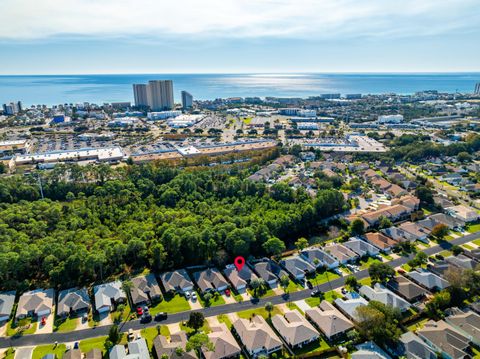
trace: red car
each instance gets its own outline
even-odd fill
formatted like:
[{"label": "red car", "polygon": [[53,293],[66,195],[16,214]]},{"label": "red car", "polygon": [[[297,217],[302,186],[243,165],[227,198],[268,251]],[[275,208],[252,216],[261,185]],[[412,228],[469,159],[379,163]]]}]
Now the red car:
[{"label": "red car", "polygon": [[138,316],[139,316],[143,315],[143,311],[142,307],[137,307],[136,311]]},{"label": "red car", "polygon": [[225,292],[226,295],[229,296],[230,296],[231,292],[230,293],[230,289],[226,289]]},{"label": "red car", "polygon": [[46,317],[42,317],[41,320],[41,324],[43,327],[46,323]]}]

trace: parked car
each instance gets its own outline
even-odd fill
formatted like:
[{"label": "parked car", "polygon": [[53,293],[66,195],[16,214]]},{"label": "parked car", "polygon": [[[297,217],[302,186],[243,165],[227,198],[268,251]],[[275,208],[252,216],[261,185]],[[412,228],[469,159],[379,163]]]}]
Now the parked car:
[{"label": "parked car", "polygon": [[141,308],[140,306],[136,308],[136,312],[138,316],[139,316],[143,315],[143,311],[142,306]]},{"label": "parked car", "polygon": [[161,312],[156,315],[155,314],[154,320],[157,321],[161,321],[167,319],[168,315],[166,312]]},{"label": "parked car", "polygon": [[192,294],[188,291],[187,290],[184,294],[187,300],[188,299],[189,299],[191,295]]},{"label": "parked car", "polygon": [[43,327],[46,323],[46,317],[42,317],[41,320],[41,324]]},{"label": "parked car", "polygon": [[142,323],[148,323],[152,321],[152,316],[149,314],[144,313],[141,318],[140,321]]},{"label": "parked car", "polygon": [[228,287],[225,291],[225,294],[228,296],[232,295],[231,294],[230,288],[229,290]]},{"label": "parked car", "polygon": [[313,287],[313,283],[312,285],[311,281],[307,280],[309,281],[306,281],[306,284],[309,289],[312,289]]},{"label": "parked car", "polygon": [[194,291],[191,296],[192,300],[195,301],[197,300],[197,295]]}]

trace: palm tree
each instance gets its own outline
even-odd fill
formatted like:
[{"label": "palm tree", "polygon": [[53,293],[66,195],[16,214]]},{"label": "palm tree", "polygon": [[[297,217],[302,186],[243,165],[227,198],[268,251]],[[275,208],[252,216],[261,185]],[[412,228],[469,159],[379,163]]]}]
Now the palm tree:
[{"label": "palm tree", "polygon": [[274,307],[272,303],[271,302],[267,302],[265,305],[265,309],[269,314],[269,318],[271,318],[271,312],[273,311]]}]

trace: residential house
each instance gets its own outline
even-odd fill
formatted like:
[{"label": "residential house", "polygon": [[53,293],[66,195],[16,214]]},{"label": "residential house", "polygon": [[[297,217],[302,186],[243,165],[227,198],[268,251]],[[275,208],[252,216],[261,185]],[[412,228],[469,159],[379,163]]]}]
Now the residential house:
[{"label": "residential house", "polygon": [[437,260],[432,263],[434,264],[427,264],[427,268],[432,272],[440,276],[444,277],[445,272],[446,272],[452,268],[455,269],[456,267],[450,263],[445,260]]},{"label": "residential house", "polygon": [[443,181],[455,186],[456,185],[458,185],[462,180],[462,175],[458,173],[447,173],[449,174],[445,174],[439,177],[439,180]]},{"label": "residential house", "polygon": [[164,273],[160,276],[164,289],[168,292],[176,292],[181,294],[183,293],[192,291],[194,287],[193,283],[190,279],[189,275],[185,269],[182,269]]},{"label": "residential house", "polygon": [[228,288],[228,283],[218,270],[215,268],[208,268],[203,270],[193,273],[193,278],[202,293],[211,291],[215,291],[222,292]]},{"label": "residential house", "polygon": [[372,169],[368,169],[362,173],[361,176],[365,181],[369,182],[375,179],[381,178],[381,177],[377,172]]},{"label": "residential house", "polygon": [[382,217],[387,218],[393,222],[409,219],[410,215],[414,210],[408,207],[401,204],[395,204],[397,205],[386,206],[379,209],[362,214],[360,217],[362,219],[368,224],[367,228],[374,227],[378,226]]},{"label": "residential house", "polygon": [[205,359],[219,359],[234,358],[239,356],[241,352],[241,348],[230,331],[224,323],[219,323],[221,325],[211,326],[211,331],[208,335],[209,338],[214,347],[213,351],[202,349],[202,354]]},{"label": "residential house", "polygon": [[95,308],[98,313],[104,313],[109,312],[115,309],[118,304],[125,303],[127,300],[126,294],[122,288],[122,283],[119,281],[115,281],[113,282],[107,283],[95,286],[94,288],[94,292]]},{"label": "residential house", "polygon": [[410,280],[403,276],[398,276],[388,282],[387,286],[391,289],[397,293],[402,297],[412,303],[420,300],[429,295],[430,293],[429,291]]},{"label": "residential house", "polygon": [[388,252],[396,245],[398,245],[398,242],[394,240],[380,232],[369,232],[364,235],[366,240],[371,244],[378,248],[383,252]]},{"label": "residential house", "polygon": [[158,283],[153,272],[144,276],[139,276],[131,279],[132,285],[130,292],[130,296],[133,304],[135,305],[148,304],[156,301],[161,298],[161,291]]},{"label": "residential house", "polygon": [[442,196],[434,196],[433,199],[436,206],[441,208],[445,208],[454,206],[454,203]]},{"label": "residential house", "polygon": [[332,256],[337,259],[337,261],[341,264],[347,264],[345,263],[356,261],[360,256],[356,253],[350,249],[343,245],[338,243],[335,243],[328,245],[323,248],[324,251]]},{"label": "residential house", "polygon": [[407,276],[418,284],[430,290],[438,291],[449,287],[449,282],[437,275],[427,270],[423,269],[417,269],[413,271],[406,274]]},{"label": "residential house", "polygon": [[470,222],[478,220],[480,216],[477,212],[477,211],[470,207],[463,205],[456,205],[458,206],[454,206],[446,208],[445,210],[448,214],[457,219],[463,222]]},{"label": "residential house", "polygon": [[8,292],[0,292],[0,323],[7,321],[8,321],[11,315],[15,301],[16,293],[16,291],[10,291]]},{"label": "residential house", "polygon": [[315,272],[315,267],[300,256],[292,256],[281,261],[280,264],[297,280],[303,280],[306,274]]},{"label": "residential house", "polygon": [[403,312],[410,308],[410,303],[396,294],[389,290],[379,283],[376,283],[373,288],[369,286],[364,285],[360,288],[359,293],[371,300],[378,301],[386,305],[391,307],[396,308]]},{"label": "residential house", "polygon": [[409,233],[398,227],[392,226],[392,227],[381,229],[381,233],[390,238],[398,243],[403,242],[411,242],[416,240],[416,238]]},{"label": "residential house", "polygon": [[351,354],[351,359],[391,359],[391,357],[376,344],[372,341],[356,345],[357,350]]},{"label": "residential house", "polygon": [[311,308],[306,310],[305,313],[306,318],[312,322],[329,340],[333,339],[344,334],[354,327],[352,322],[343,315],[334,305],[324,299],[318,307]]},{"label": "residential house", "polygon": [[273,326],[288,345],[292,348],[300,348],[316,340],[320,337],[318,332],[307,319],[296,310],[292,310],[282,314],[278,314],[272,317],[271,320]]},{"label": "residential house", "polygon": [[113,346],[109,354],[109,359],[150,359],[150,356],[146,341],[144,338],[140,338],[129,342],[127,346],[127,351],[124,345],[120,344]]},{"label": "residential house", "polygon": [[62,359],[82,359],[82,354],[80,349],[69,349],[63,354]]},{"label": "residential house", "polygon": [[449,315],[445,319],[445,321],[476,345],[480,345],[480,315],[470,310],[466,310],[464,311],[457,308],[451,308]]},{"label": "residential house", "polygon": [[370,256],[375,256],[379,254],[379,249],[372,245],[360,239],[356,238],[352,238],[342,244],[348,248],[362,257],[367,255]]},{"label": "residential house", "polygon": [[338,261],[332,256],[326,252],[318,248],[309,248],[302,251],[300,255],[306,260],[317,268],[321,267],[325,267],[331,269],[338,267],[339,265]]},{"label": "residential house", "polygon": [[341,298],[337,298],[334,302],[337,308],[338,308],[346,315],[351,319],[355,321],[360,320],[357,314],[356,309],[361,306],[368,305],[368,301],[364,298],[354,292],[352,292],[345,295],[345,299]]},{"label": "residential house", "polygon": [[267,323],[264,318],[258,315],[254,315],[249,319],[238,318],[233,324],[232,331],[239,339],[239,341],[249,355],[255,358],[262,354],[269,355],[282,349],[282,342],[272,329]]},{"label": "residential house", "polygon": [[225,275],[232,285],[238,292],[242,292],[246,291],[247,287],[251,281],[258,278],[247,265],[244,265],[240,271],[233,265],[229,265],[225,268],[224,273]]},{"label": "residential house", "polygon": [[[465,222],[446,214],[442,213],[438,213],[428,217],[425,219],[418,222],[421,225],[431,230],[438,224],[443,224],[447,226],[451,229],[457,229],[465,227]],[[427,222],[430,221],[430,223]]]},{"label": "residential house", "polygon": [[28,316],[33,317],[41,317],[50,315],[52,311],[54,303],[54,289],[39,289],[27,292],[26,292],[21,295],[19,299],[16,314],[16,320],[24,318]]},{"label": "residential house", "polygon": [[95,348],[86,353],[85,358],[86,359],[101,359],[103,358],[103,354],[101,350],[97,348]]},{"label": "residential house", "polygon": [[399,354],[409,359],[437,359],[436,352],[419,337],[411,331],[407,331],[399,337]]},{"label": "residential house", "polygon": [[[196,359],[197,357],[193,351],[186,352],[186,345],[188,340],[187,335],[183,330],[179,332],[170,334],[170,338],[160,335],[156,336],[153,341],[153,350],[156,354],[156,358],[160,359],[163,355],[167,355],[169,358],[188,359]],[[178,350],[179,347],[182,350]]]},{"label": "residential house", "polygon": [[278,285],[278,280],[284,276],[288,277],[288,273],[281,268],[278,264],[273,261],[269,259],[264,259],[260,261],[253,264],[253,268],[260,278],[262,278],[272,289]]},{"label": "residential house", "polygon": [[420,200],[418,197],[408,194],[409,195],[404,195],[398,198],[395,198],[391,200],[391,206],[399,204],[404,206],[408,208],[413,212],[418,210],[420,206]]},{"label": "residential house", "polygon": [[446,262],[460,268],[465,269],[474,269],[480,268],[480,263],[473,259],[463,254],[458,254],[460,255],[446,257],[445,260]]},{"label": "residential house", "polygon": [[467,352],[469,345],[469,339],[456,330],[450,325],[443,320],[437,321],[431,320],[424,324],[424,325],[421,329],[417,330],[417,335],[436,351],[441,353],[445,358],[457,359],[470,358]]},{"label": "residential house", "polygon": [[418,240],[427,243],[429,242],[428,237],[431,232],[432,231],[422,226],[417,223],[413,223],[413,222],[408,221],[401,224],[400,224],[398,228],[402,230],[407,236],[408,234],[408,238],[412,238],[412,240]]},{"label": "residential house", "polygon": [[75,288],[65,290],[61,291],[58,296],[57,307],[57,316],[62,317],[73,315],[77,315],[82,312],[86,313],[90,310],[91,304],[87,289],[84,288],[79,289]]}]

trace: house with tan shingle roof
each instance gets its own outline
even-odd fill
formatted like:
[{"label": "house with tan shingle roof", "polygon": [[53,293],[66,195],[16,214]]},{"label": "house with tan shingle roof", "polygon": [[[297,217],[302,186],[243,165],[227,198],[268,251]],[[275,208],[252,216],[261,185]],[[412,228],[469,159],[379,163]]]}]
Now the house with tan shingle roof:
[{"label": "house with tan shingle roof", "polygon": [[162,355],[166,354],[169,358],[188,359],[196,359],[197,357],[193,351],[187,352],[185,351],[187,342],[188,341],[187,334],[183,331],[178,332],[170,334],[170,337],[168,338],[162,335],[155,337],[153,341],[153,349],[158,359],[162,358]]},{"label": "house with tan shingle roof", "polygon": [[247,288],[251,281],[258,278],[247,265],[244,265],[240,271],[233,265],[229,265],[225,268],[224,273],[225,275],[235,289],[240,292],[244,292]]},{"label": "house with tan shingle roof", "polygon": [[193,273],[193,277],[197,285],[202,293],[211,291],[215,291],[222,292],[228,288],[228,283],[226,280],[216,268],[209,268]]},{"label": "house with tan shingle roof", "polygon": [[219,323],[221,324],[215,326],[211,326],[211,331],[208,336],[214,347],[214,351],[207,351],[206,349],[202,349],[202,354],[205,359],[224,359],[237,357],[241,354],[241,349],[239,345],[232,334],[224,323]]},{"label": "house with tan shingle roof", "polygon": [[292,348],[300,348],[307,344],[311,343],[319,338],[319,333],[308,320],[296,310],[292,310],[283,314],[278,314],[272,317],[271,320],[273,326],[288,345]]},{"label": "house with tan shingle roof", "polygon": [[263,317],[254,314],[249,320],[241,318],[237,319],[233,324],[232,330],[239,339],[239,341],[250,356],[255,358],[262,354],[268,355],[282,349],[282,341],[278,337],[273,330],[267,323]]},{"label": "house with tan shingle roof", "polygon": [[305,314],[306,318],[312,322],[329,340],[342,335],[354,327],[353,323],[345,316],[332,304],[325,300],[323,300],[318,307],[316,307],[306,310]]},{"label": "house with tan shingle roof", "polygon": [[160,278],[166,292],[176,292],[181,294],[193,290],[194,286],[186,270],[184,269],[180,269],[170,272],[166,272],[161,274]]},{"label": "house with tan shingle roof", "polygon": [[422,328],[417,331],[417,335],[436,351],[441,353],[444,356],[448,358],[456,359],[471,358],[467,352],[469,345],[469,339],[443,320],[437,321],[429,320]]},{"label": "house with tan shingle roof", "polygon": [[140,276],[136,277],[131,280],[132,284],[130,291],[130,296],[134,305],[144,304],[148,304],[153,302],[161,298],[161,291],[158,283],[153,272],[144,276]]},{"label": "house with tan shingle roof", "polygon": [[52,311],[54,303],[54,289],[38,289],[32,291],[26,292],[21,295],[19,299],[16,314],[16,320],[21,319],[27,317],[27,316],[36,317],[48,316]]},{"label": "house with tan shingle roof", "polygon": [[350,249],[343,245],[338,243],[333,243],[333,244],[325,246],[323,250],[328,253],[332,256],[337,259],[339,263],[344,264],[348,262],[352,262],[358,259],[359,255]]},{"label": "house with tan shingle roof", "polygon": [[369,232],[364,235],[366,240],[371,244],[378,248],[382,251],[384,252],[388,252],[396,245],[400,243],[396,241],[380,232]]},{"label": "house with tan shingle roof", "polygon": [[410,280],[403,276],[397,276],[389,281],[387,285],[388,287],[410,302],[414,302],[419,300],[425,297],[431,293],[429,291]]},{"label": "house with tan shingle roof", "polygon": [[58,296],[57,307],[57,316],[63,317],[83,312],[88,312],[91,306],[90,299],[86,288],[76,289],[78,288],[72,288],[65,290],[61,291]]}]

